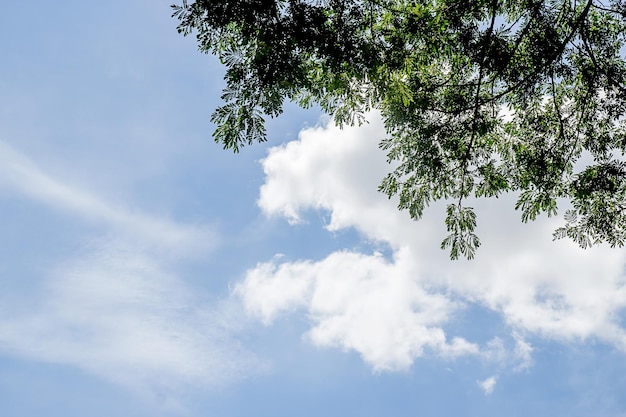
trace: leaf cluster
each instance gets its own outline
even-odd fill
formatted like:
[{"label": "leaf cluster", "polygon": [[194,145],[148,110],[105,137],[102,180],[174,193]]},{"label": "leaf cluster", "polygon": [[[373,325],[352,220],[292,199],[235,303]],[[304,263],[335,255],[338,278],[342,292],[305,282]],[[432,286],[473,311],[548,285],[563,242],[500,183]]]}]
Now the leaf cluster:
[{"label": "leaf cluster", "polygon": [[246,144],[265,140],[264,118],[278,116],[286,99],[307,107],[317,104],[341,123],[361,123],[365,112],[375,107],[382,113],[388,133],[380,142],[394,168],[383,180],[379,189],[390,196],[399,195],[399,207],[418,220],[432,200],[449,200],[446,223],[449,234],[442,243],[442,248],[450,248],[452,258],[473,256],[480,243],[475,234],[476,217],[471,208],[463,206],[468,197],[497,197],[506,191],[519,193],[517,205],[523,221],[534,220],[542,213],[555,216],[559,199],[569,201],[572,208],[565,213],[565,225],[555,231],[554,238],[570,237],[584,247],[602,242],[621,247],[626,240],[626,169],[620,157],[626,149],[626,64],[624,60],[626,29],[626,2],[617,0],[465,0],[197,0],[172,6],[182,34],[195,33],[201,51],[216,54],[226,67],[225,104],[214,112],[215,139],[234,151]]}]

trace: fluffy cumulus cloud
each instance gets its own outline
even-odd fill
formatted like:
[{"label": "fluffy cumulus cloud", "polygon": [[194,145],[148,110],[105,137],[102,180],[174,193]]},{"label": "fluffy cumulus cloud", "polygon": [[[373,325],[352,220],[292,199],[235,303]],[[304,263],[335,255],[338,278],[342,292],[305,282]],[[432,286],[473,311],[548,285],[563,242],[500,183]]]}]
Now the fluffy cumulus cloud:
[{"label": "fluffy cumulus cloud", "polygon": [[408,252],[398,254],[394,262],[389,262],[381,254],[367,255],[348,251],[333,253],[320,262],[265,263],[250,271],[245,282],[237,287],[237,292],[243,296],[248,310],[268,323],[280,312],[306,306],[315,325],[307,335],[315,344],[353,349],[361,353],[364,359],[373,364],[376,369],[402,369],[410,365],[414,357],[420,355],[425,347],[434,348],[447,355],[454,356],[465,353],[477,353],[478,347],[459,338],[447,342],[445,334],[439,326],[446,321],[455,303],[440,294],[430,294],[411,278],[415,273],[414,267]]},{"label": "fluffy cumulus cloud", "polygon": [[23,155],[6,145],[0,144],[0,190],[22,194],[28,203],[39,202],[39,210],[48,210],[52,207],[71,218],[73,225],[81,220],[99,224],[102,235],[93,237],[93,229],[87,228],[87,242],[80,243],[70,257],[54,260],[52,268],[41,271],[36,284],[27,288],[9,288],[0,301],[0,351],[36,360],[69,365],[122,385],[155,399],[173,401],[183,387],[206,387],[230,382],[257,370],[259,365],[251,354],[242,349],[236,337],[242,316],[231,302],[211,300],[209,295],[194,291],[185,281],[179,264],[193,256],[205,255],[216,242],[216,235],[207,226],[182,224],[111,205],[91,191],[83,190],[52,177]]},{"label": "fluffy cumulus cloud", "polygon": [[[266,214],[284,216],[291,222],[305,222],[305,212],[310,209],[323,210],[329,214],[328,231],[353,228],[374,244],[371,254],[345,250],[332,253],[322,260],[285,261],[277,258],[251,269],[236,290],[250,313],[269,323],[277,316],[296,310],[305,311],[313,323],[306,336],[315,344],[357,351],[376,369],[405,369],[427,350],[442,356],[475,355],[490,358],[514,358],[517,370],[527,367],[532,363],[532,347],[527,338],[538,337],[563,341],[597,339],[626,351],[626,336],[619,317],[626,305],[625,255],[622,251],[600,246],[584,251],[569,241],[552,242],[552,230],[562,221],[557,218],[542,218],[531,224],[522,224],[513,208],[516,196],[505,196],[496,200],[471,201],[478,214],[478,232],[483,243],[475,260],[451,262],[438,245],[446,234],[443,222],[445,203],[434,203],[425,213],[424,220],[412,222],[406,213],[397,210],[395,201],[377,192],[377,186],[389,168],[384,153],[376,146],[385,133],[379,117],[372,115],[368,125],[340,129],[331,123],[303,130],[297,140],[272,149],[263,163],[266,179],[260,193],[259,205]],[[449,323],[473,305],[501,316],[509,335],[492,334],[487,341],[467,340],[446,330]],[[385,257],[374,252],[378,244],[391,248],[391,256]],[[514,341],[513,346],[504,350],[501,336]],[[485,392],[492,390],[495,379],[485,385]]]}]

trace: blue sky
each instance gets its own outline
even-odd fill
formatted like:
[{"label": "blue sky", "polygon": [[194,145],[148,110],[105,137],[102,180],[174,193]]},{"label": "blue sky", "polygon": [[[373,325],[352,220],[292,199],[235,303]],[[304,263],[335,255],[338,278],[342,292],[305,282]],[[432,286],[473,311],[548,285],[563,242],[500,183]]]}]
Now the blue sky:
[{"label": "blue sky", "polygon": [[223,71],[214,58],[197,52],[194,39],[179,36],[167,2],[137,1],[82,2],[69,0],[58,6],[37,0],[7,3],[0,20],[0,260],[0,416],[269,416],[626,416],[626,268],[626,251],[601,247],[583,251],[568,241],[551,242],[551,232],[561,220],[542,218],[530,225],[520,225],[511,195],[493,202],[476,201],[482,245],[476,260],[451,262],[437,246],[445,234],[442,205],[434,204],[417,224],[375,189],[388,167],[376,144],[384,133],[375,113],[367,126],[339,130],[318,113],[288,106],[284,115],[267,123],[269,141],[233,155],[211,141],[210,113],[219,103]]}]

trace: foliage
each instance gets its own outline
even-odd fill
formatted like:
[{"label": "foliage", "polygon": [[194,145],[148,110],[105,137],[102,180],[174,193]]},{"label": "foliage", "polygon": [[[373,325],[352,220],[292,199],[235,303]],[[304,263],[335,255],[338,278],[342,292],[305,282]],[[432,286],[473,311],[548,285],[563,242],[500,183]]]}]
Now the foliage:
[{"label": "foliage", "polygon": [[626,67],[623,54],[626,31],[626,1],[524,0],[197,0],[172,6],[182,34],[196,33],[200,50],[216,54],[226,67],[225,104],[214,112],[212,120],[217,123],[215,139],[236,152],[245,144],[265,140],[264,117],[278,116],[286,99],[307,107],[317,104],[340,124],[363,122],[363,114],[374,107],[382,113],[388,134],[381,143],[395,169],[385,177],[379,189],[390,196],[399,195],[399,207],[418,220],[429,203],[441,199],[451,201],[446,222],[450,235],[441,244],[451,248],[451,258],[472,257],[480,243],[474,232],[477,218],[471,208],[463,206],[468,197],[496,197],[506,192],[519,192],[518,205],[523,221],[534,220],[540,213],[557,214],[557,200],[569,201],[572,208],[565,213],[566,224],[555,232],[554,238],[570,237],[583,246],[606,241],[613,246],[622,246],[626,239],[626,165],[618,159],[626,149]]}]

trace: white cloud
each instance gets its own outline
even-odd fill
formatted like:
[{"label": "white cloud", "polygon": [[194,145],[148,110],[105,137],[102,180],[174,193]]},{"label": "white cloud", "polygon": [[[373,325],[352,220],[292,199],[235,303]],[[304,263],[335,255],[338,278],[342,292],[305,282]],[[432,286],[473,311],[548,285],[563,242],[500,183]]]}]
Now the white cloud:
[{"label": "white cloud", "polygon": [[445,355],[453,357],[463,354],[478,352],[478,347],[460,338],[448,341],[445,334],[439,326],[447,320],[450,312],[456,308],[455,303],[441,295],[427,293],[413,278],[416,272],[408,252],[398,251],[394,262],[388,262],[380,255],[367,255],[351,252],[337,252],[318,262],[299,262],[277,265],[273,262],[262,264],[249,272],[245,281],[236,286],[236,293],[241,295],[248,311],[260,317],[267,323],[281,311],[305,307],[314,325],[306,335],[315,345],[357,350],[376,370],[403,369],[411,365],[414,357],[421,355],[425,348],[435,349]]},{"label": "white cloud", "polygon": [[302,213],[310,208],[329,211],[328,229],[356,228],[366,238],[389,245],[393,252],[391,261],[371,254],[338,251],[320,261],[270,262],[250,270],[237,290],[250,312],[268,322],[279,313],[301,308],[312,318],[312,326],[307,335],[314,344],[356,350],[376,369],[400,369],[408,367],[427,347],[444,356],[448,353],[494,355],[493,345],[479,349],[475,343],[444,332],[454,314],[462,314],[464,306],[474,304],[498,313],[513,332],[508,335],[492,335],[513,337],[515,344],[511,352],[499,356],[515,359],[517,370],[532,364],[532,346],[520,334],[566,341],[596,338],[626,351],[626,334],[617,319],[626,305],[625,257],[622,251],[601,247],[583,250],[568,241],[552,242],[551,233],[561,220],[541,218],[532,224],[522,224],[513,208],[514,196],[470,202],[478,212],[478,232],[483,243],[476,260],[451,262],[447,253],[437,247],[445,235],[443,202],[433,204],[419,223],[411,221],[406,212],[399,212],[394,201],[377,192],[377,186],[389,167],[377,144],[385,133],[379,118],[372,116],[372,123],[361,127],[349,127],[342,130],[331,124],[303,130],[298,140],[272,149],[263,163],[266,180],[260,191],[259,206],[267,215],[281,215],[292,221],[303,221]]},{"label": "white cloud", "polygon": [[[246,282],[242,285],[237,285],[235,292],[244,295],[244,303],[248,312],[261,318],[264,323],[269,324],[279,312],[301,306],[307,302],[306,298],[314,278],[310,263],[284,264],[278,267],[273,261],[259,265],[248,273]],[[245,298],[246,293],[255,293],[255,298]],[[293,279],[295,275],[299,279]]]},{"label": "white cloud", "polygon": [[477,383],[481,388],[484,392],[486,396],[492,394],[496,384],[497,380],[495,376],[492,376],[482,381],[477,381]]},{"label": "white cloud", "polygon": [[[61,266],[50,274],[38,296],[30,294],[24,299],[0,306],[0,346],[16,354],[43,361],[73,365],[94,374],[141,391],[150,390],[165,395],[170,394],[181,385],[192,384],[197,386],[226,384],[252,370],[255,365],[252,356],[241,349],[233,336],[237,318],[223,306],[195,296],[185,284],[148,254],[126,249],[117,242],[110,242],[98,250]],[[28,309],[20,308],[17,303],[28,303]]]},{"label": "white cloud", "polygon": [[515,343],[514,355],[518,361],[518,364],[515,369],[520,370],[528,369],[533,364],[532,353],[534,349],[531,344],[523,339],[519,334],[514,332],[513,334],[516,344]]},{"label": "white cloud", "polygon": [[103,223],[114,229],[117,234],[125,234],[126,238],[148,243],[155,248],[167,249],[168,254],[173,252],[179,255],[189,255],[208,250],[216,245],[217,235],[207,226],[180,224],[132,210],[125,207],[108,204],[91,191],[84,190],[66,183],[44,172],[32,160],[0,140],[0,187],[16,191],[34,200],[87,220]]},{"label": "white cloud", "polygon": [[36,360],[70,365],[165,402],[174,402],[179,389],[190,386],[194,388],[226,384],[259,370],[259,364],[252,354],[241,347],[236,337],[241,325],[242,313],[229,302],[210,300],[209,295],[192,290],[180,274],[180,261],[190,254],[205,255],[215,244],[215,234],[206,226],[181,224],[108,204],[92,192],[86,192],[48,175],[23,155],[0,142],[0,185],[19,192],[37,202],[83,219],[102,223],[104,237],[89,237],[89,243],[69,259],[57,260],[57,267],[43,273],[42,284],[31,291],[19,290],[0,299],[0,351]]}]

